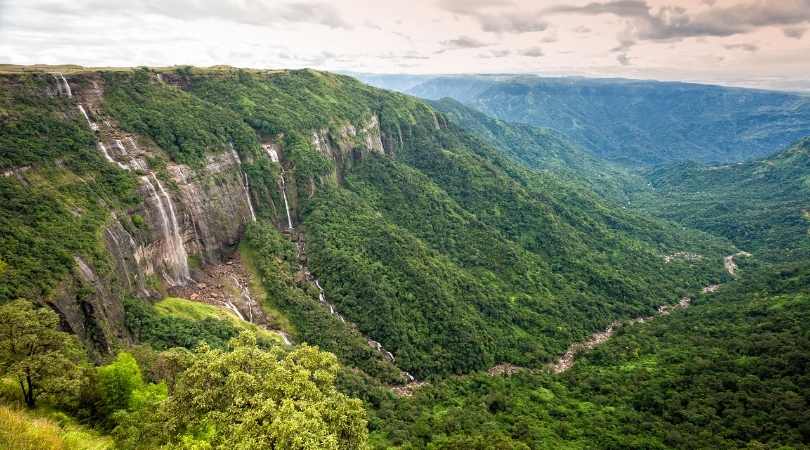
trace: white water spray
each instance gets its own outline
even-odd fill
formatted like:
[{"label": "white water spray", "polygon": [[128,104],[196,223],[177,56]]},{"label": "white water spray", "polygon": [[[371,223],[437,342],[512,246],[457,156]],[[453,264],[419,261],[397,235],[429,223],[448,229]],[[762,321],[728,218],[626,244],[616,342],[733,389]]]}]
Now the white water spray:
[{"label": "white water spray", "polygon": [[233,303],[228,300],[220,302],[224,305],[224,306],[235,314],[240,320],[245,321],[244,317],[243,316],[239,310],[233,304]]},{"label": "white water spray", "polygon": [[[157,185],[158,190],[156,190],[154,185],[148,176],[141,177],[151,196],[155,199],[161,218],[164,241],[167,248],[168,254],[164,255],[176,273],[174,278],[165,273],[164,276],[170,284],[174,286],[184,284],[190,277],[186,252],[179,228],[171,198],[167,193],[160,182],[152,172],[150,175]],[[166,205],[168,205],[168,215]]]},{"label": "white water spray", "polygon": [[113,159],[108,152],[106,148],[102,142],[97,142],[98,148],[99,148],[106,160],[117,165],[123,170],[129,170],[129,167]]},{"label": "white water spray", "polygon": [[284,176],[284,167],[280,163],[280,159],[277,151],[270,145],[263,145],[262,147],[268,155],[272,162],[279,164],[281,171],[281,186],[282,194],[285,206],[285,209],[288,221],[288,229],[292,230],[293,228],[290,212],[289,205],[286,193],[286,182]]},{"label": "white water spray", "polygon": [[290,212],[289,205],[287,198],[286,191],[286,184],[283,172],[282,172],[281,176],[282,192],[285,208],[286,213],[288,221],[288,229],[292,230],[293,228]]},{"label": "white water spray", "polygon": [[88,124],[92,131],[98,131],[98,128],[99,129],[97,124],[91,121],[86,111],[83,106],[79,103],[78,107],[88,123]]},{"label": "white water spray", "polygon": [[128,153],[126,149],[122,143],[119,139],[115,139],[114,142],[115,147],[124,155],[127,155]]},{"label": "white water spray", "polygon": [[249,208],[252,220],[252,221],[256,222],[256,218],[249,191],[249,184],[247,176],[245,172],[241,168],[241,160],[232,143],[229,143],[229,147],[232,154],[240,170],[241,174],[243,178],[243,183],[242,185]]},{"label": "white water spray", "polygon": [[57,74],[59,75],[59,77],[64,85],[65,91],[67,95],[67,97],[71,98],[72,96],[72,91],[69,84],[61,72]]}]

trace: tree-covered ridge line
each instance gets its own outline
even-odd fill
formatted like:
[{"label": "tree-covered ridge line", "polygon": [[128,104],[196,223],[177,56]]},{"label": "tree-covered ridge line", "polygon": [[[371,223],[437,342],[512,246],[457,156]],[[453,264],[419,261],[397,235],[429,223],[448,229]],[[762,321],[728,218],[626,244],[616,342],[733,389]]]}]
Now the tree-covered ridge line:
[{"label": "tree-covered ridge line", "polygon": [[640,194],[631,202],[649,213],[727,238],[740,248],[754,253],[766,260],[784,262],[810,259],[810,225],[804,212],[810,208],[810,184],[807,179],[810,168],[810,138],[805,138],[785,149],[766,157],[747,162],[727,165],[703,165],[695,163],[684,163],[657,168],[645,174],[653,189],[653,194]]},{"label": "tree-covered ridge line", "polygon": [[450,97],[501,120],[554,129],[595,155],[632,167],[644,167],[679,161],[723,162],[730,163],[763,156],[806,136],[810,127],[810,97],[800,94],[685,83],[616,79],[560,78],[532,76],[447,76],[430,79],[408,90],[412,94],[432,100]]},{"label": "tree-covered ridge line", "polygon": [[498,148],[506,156],[532,169],[552,172],[566,179],[578,181],[589,189],[617,202],[625,203],[629,195],[645,188],[643,179],[627,169],[597,157],[567,140],[560,132],[547,128],[541,128],[520,123],[511,123],[491,117],[456,100],[448,97],[429,102],[433,107],[447,115],[450,120],[466,130],[478,134]]},{"label": "tree-covered ridge line", "polygon": [[[306,70],[272,73],[237,71],[208,73],[191,69],[157,80],[144,71],[111,77],[116,112],[121,117],[143,106],[160,109],[160,103],[137,96],[144,88],[169,101],[174,97],[233,111],[264,138],[282,136],[283,162],[295,181],[294,210],[307,224],[313,267],[348,318],[397,354],[402,353],[404,368],[420,375],[443,371],[464,372],[484,368],[501,360],[540,364],[569,344],[620,317],[631,317],[654,310],[658,303],[649,299],[672,295],[697,272],[692,284],[723,276],[712,268],[709,253],[718,258],[728,250],[725,244],[626,212],[606,204],[580,186],[562,181],[552,174],[536,174],[504,158],[492,144],[468,135],[422,102],[409,97],[373,89],[348,78]],[[466,317],[460,330],[408,331],[401,315],[402,301],[372,315],[371,311],[385,303],[364,298],[358,281],[347,291],[339,287],[359,275],[374,280],[383,266],[403,281],[401,293],[414,298],[419,308],[427,308],[435,291],[443,294],[448,309]],[[399,234],[423,242],[438,261],[401,272],[401,264],[414,256],[390,254],[391,232],[383,232],[373,244],[382,247],[377,253],[345,257],[371,245],[345,239],[358,232],[367,236],[380,223],[352,224],[354,231],[335,226],[341,219],[308,219],[323,208],[349,207],[346,212],[331,211],[342,219],[358,214],[373,197],[369,217],[382,213]],[[335,154],[324,155],[309,139],[314,129],[329,128],[329,139],[338,139],[340,123],[355,123],[377,116],[388,157],[369,155],[348,163],[331,159]],[[664,265],[663,256],[686,248],[708,254],[705,261],[694,265]],[[444,354],[440,346],[428,346],[426,339],[450,343],[462,354],[484,356],[469,362],[453,352],[439,358],[426,356]],[[413,282],[444,266],[451,272],[428,284]],[[356,204],[322,199],[352,198],[343,192],[347,189],[358,195]],[[422,209],[424,200],[441,208],[432,212]],[[609,307],[601,303],[608,298],[623,298]],[[487,245],[474,244],[468,234],[475,229],[476,240]],[[631,281],[624,273],[646,274]],[[308,164],[326,156],[328,164]],[[365,184],[354,184],[358,174],[366,179]],[[180,127],[183,122],[168,122],[169,129]],[[419,350],[411,349],[411,341],[421,341]],[[341,169],[341,178],[324,176]],[[118,96],[117,85],[131,93]],[[179,93],[165,96],[158,92],[173,90]],[[441,211],[453,212],[448,222]],[[241,151],[247,161],[257,157]],[[672,273],[663,276],[653,266]],[[426,369],[427,363],[444,365]],[[400,193],[394,187],[409,187]]]},{"label": "tree-covered ridge line", "polygon": [[450,378],[417,391],[413,397],[388,401],[371,416],[371,441],[379,448],[394,446],[406,448],[603,448],[803,448],[810,440],[810,424],[804,412],[810,402],[810,386],[807,379],[807,330],[803,325],[810,311],[806,266],[794,265],[768,270],[762,273],[748,272],[744,280],[732,282],[715,293],[698,296],[693,306],[653,321],[621,328],[611,340],[582,356],[572,369],[559,376],[541,372],[519,372],[510,376],[480,375]]}]

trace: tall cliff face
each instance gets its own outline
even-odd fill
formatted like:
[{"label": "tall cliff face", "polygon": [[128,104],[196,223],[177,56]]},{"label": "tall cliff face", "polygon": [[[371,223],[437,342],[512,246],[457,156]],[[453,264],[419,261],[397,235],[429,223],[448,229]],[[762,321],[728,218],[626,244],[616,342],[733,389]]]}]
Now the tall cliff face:
[{"label": "tall cliff face", "polygon": [[[158,297],[168,289],[192,282],[192,273],[196,265],[219,262],[232,251],[244,231],[245,224],[253,219],[252,206],[238,156],[224,145],[210,150],[202,163],[194,167],[172,161],[149,137],[122,130],[117,121],[104,108],[104,79],[96,74],[55,79],[57,86],[51,91],[63,96],[71,94],[67,104],[76,103],[74,114],[82,116],[97,138],[97,149],[107,162],[135,178],[138,203],[126,209],[110,211],[109,218],[101,233],[111,269],[100,272],[76,256],[77,276],[64,279],[49,301],[61,314],[69,328],[87,341],[93,341],[102,350],[108,350],[115,340],[128,340],[123,324],[121,297],[128,295],[150,298]],[[86,292],[84,296],[76,296],[80,287]]]},{"label": "tall cliff face", "polygon": [[[311,129],[311,145],[329,165],[323,173],[302,174],[286,156],[291,151],[283,133],[263,138],[264,151],[245,151],[246,145],[234,145],[235,134],[221,136],[219,141],[206,145],[201,156],[192,162],[177,162],[150,134],[136,131],[124,115],[112,108],[106,98],[111,78],[91,72],[82,74],[6,79],[4,84],[16,83],[33,88],[25,94],[31,101],[42,102],[60,122],[80,127],[93,136],[96,155],[103,160],[104,169],[130,181],[132,202],[122,205],[102,204],[106,218],[94,234],[101,248],[92,259],[77,251],[66,264],[73,268],[57,279],[52,287],[36,293],[20,291],[14,294],[34,296],[59,312],[65,327],[102,351],[109,351],[118,341],[129,342],[121,303],[122,297],[158,298],[174,288],[193,283],[195,270],[203,265],[219,263],[229,256],[237,246],[249,222],[256,220],[257,213],[275,222],[283,229],[297,223],[302,202],[315,195],[318,185],[339,182],[343,168],[370,152],[383,153],[378,117],[374,116],[355,125],[347,122],[331,131],[327,128]],[[20,187],[41,182],[47,166],[61,163],[56,157],[19,166],[3,160],[4,182],[15,183]],[[190,84],[179,77],[156,78],[148,83],[174,95]],[[179,141],[185,138],[177,131],[172,139]],[[93,183],[90,179],[80,178],[79,183]]]},{"label": "tall cliff face", "polygon": [[[141,70],[0,78],[10,88],[0,90],[0,149],[0,225],[12,232],[0,236],[0,279],[0,301],[24,295],[53,305],[68,327],[103,351],[127,339],[120,302],[125,296],[156,297],[193,283],[196,268],[226,259],[254,217],[264,225],[251,228],[251,250],[261,246],[261,281],[274,308],[286,314],[300,339],[323,346],[355,366],[371,358],[385,379],[398,377],[390,362],[418,377],[478,370],[500,361],[532,366],[615,319],[639,315],[690,284],[715,282],[721,267],[711,257],[730,253],[723,245],[617,208],[551,174],[534,173],[505,159],[492,145],[461,130],[420,100],[367,87],[349,78],[311,71],[178,70],[171,73]],[[663,257],[681,250],[706,256],[694,264],[666,264]]]}]

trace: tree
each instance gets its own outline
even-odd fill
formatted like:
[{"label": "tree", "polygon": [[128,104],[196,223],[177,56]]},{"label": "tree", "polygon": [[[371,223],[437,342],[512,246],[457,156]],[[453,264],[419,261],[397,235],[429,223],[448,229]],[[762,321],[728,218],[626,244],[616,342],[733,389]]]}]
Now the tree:
[{"label": "tree", "polygon": [[286,354],[279,346],[266,351],[257,346],[255,335],[246,332],[231,341],[231,351],[216,349],[203,345],[195,351],[193,363],[179,378],[173,392],[166,401],[162,401],[153,417],[138,424],[127,423],[126,436],[119,436],[119,444],[135,443],[138,448],[157,447],[170,443],[180,443],[186,447],[258,449],[269,448],[302,449],[350,449],[365,448],[367,443],[366,415],[361,401],[347,397],[334,387],[339,365],[334,355],[306,345]]},{"label": "tree", "polygon": [[41,395],[59,392],[62,398],[67,397],[63,394],[78,389],[81,372],[79,366],[84,356],[75,337],[58,329],[59,321],[58,315],[48,308],[37,307],[28,300],[19,299],[0,306],[0,375],[12,377],[17,381],[27,406],[31,408],[35,407],[37,398]]},{"label": "tree", "polygon": [[101,402],[101,409],[105,416],[110,417],[115,411],[128,408],[134,391],[144,385],[140,369],[137,362],[131,354],[124,352],[120,352],[112,363],[98,368],[98,386]]}]

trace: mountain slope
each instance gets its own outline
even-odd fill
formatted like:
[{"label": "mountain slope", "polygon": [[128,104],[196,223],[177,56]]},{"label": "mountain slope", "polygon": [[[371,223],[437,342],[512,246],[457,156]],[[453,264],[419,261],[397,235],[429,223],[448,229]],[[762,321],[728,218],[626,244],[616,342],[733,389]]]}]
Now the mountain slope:
[{"label": "mountain slope", "polygon": [[[297,329],[295,336],[335,352],[343,362],[388,383],[396,378],[393,364],[420,377],[474,371],[503,361],[529,365],[540,364],[614,319],[652,312],[659,304],[676,301],[683,291],[723,279],[721,256],[732,251],[729,244],[612,206],[587,190],[548,173],[535,173],[503,157],[495,146],[462,130],[420,100],[367,87],[347,77],[305,70],[268,72],[222,69],[206,71],[183,69],[158,72],[147,70],[68,74],[71,97],[58,78],[39,75],[14,76],[7,81],[33,83],[24,100],[58,108],[58,121],[96,129],[75,147],[93,152],[93,133],[97,142],[95,157],[102,169],[125,179],[138,194],[127,205],[94,206],[101,219],[87,234],[99,257],[90,261],[85,250],[67,250],[62,273],[37,299],[54,304],[74,329],[89,323],[103,331],[102,349],[117,340],[131,340],[121,325],[120,297],[152,298],[193,283],[195,268],[221,263],[235,247],[252,221],[275,224],[282,234],[262,226],[252,240],[271,306],[287,316]],[[12,174],[3,180],[21,193],[41,169],[60,166],[59,158],[50,154],[27,171],[12,158],[2,168]],[[2,283],[17,278],[22,263],[14,258],[14,247],[3,247],[2,259],[11,263]],[[5,212],[20,224],[30,217],[25,209],[11,207],[24,195],[11,193]],[[686,251],[702,254],[701,260],[666,262],[665,256]],[[32,234],[16,224],[9,235],[19,239],[30,239]],[[67,282],[81,287],[79,295],[60,288]],[[80,333],[88,341],[99,340],[97,330]],[[33,239],[51,236],[37,231]],[[19,149],[9,143],[8,155]]]},{"label": "mountain slope", "polygon": [[596,155],[630,166],[653,165],[671,161],[735,162],[761,156],[783,147],[810,133],[810,98],[796,94],[678,83],[604,79],[566,78],[460,76],[435,78],[410,89],[409,93],[429,99],[450,97],[501,120],[552,128]]},{"label": "mountain slope", "polygon": [[467,131],[477,134],[499,149],[502,153],[532,169],[549,171],[567,179],[579,181],[589,189],[609,198],[623,202],[628,199],[628,194],[643,188],[644,180],[628,170],[598,158],[567,141],[564,136],[554,130],[498,120],[449,98],[431,102],[432,106],[446,115],[449,120]]},{"label": "mountain slope", "polygon": [[805,138],[787,149],[762,159],[730,165],[714,166],[686,163],[658,168],[645,174],[655,192],[653,196],[641,196],[632,203],[654,214],[720,236],[726,237],[740,247],[768,259],[778,261],[792,261],[810,258],[810,221],[808,215],[810,208],[810,139]]},{"label": "mountain slope", "polygon": [[543,371],[522,371],[512,375],[494,376],[486,374],[454,378],[421,389],[411,398],[386,401],[370,420],[371,440],[379,449],[393,446],[423,448],[657,448],[805,448],[810,440],[810,420],[805,412],[810,402],[810,387],[807,376],[810,340],[805,324],[810,318],[809,274],[806,267],[787,266],[757,274],[746,271],[747,280],[726,284],[717,292],[700,296],[691,307],[645,323],[622,327],[612,339],[580,357],[572,369],[559,376]]}]

